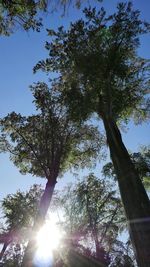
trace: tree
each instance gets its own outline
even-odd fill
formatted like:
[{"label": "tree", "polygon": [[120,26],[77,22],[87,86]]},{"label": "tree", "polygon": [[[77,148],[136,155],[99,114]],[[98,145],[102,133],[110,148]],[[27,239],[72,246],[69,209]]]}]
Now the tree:
[{"label": "tree", "polygon": [[59,72],[61,76],[61,81],[63,85],[61,88],[74,120],[86,119],[95,112],[103,122],[106,134],[111,157],[116,174],[122,200],[124,207],[129,228],[130,235],[139,267],[147,266],[150,258],[150,225],[149,221],[150,213],[150,202],[142,183],[122,139],[117,123],[122,120],[127,121],[131,117],[137,117],[141,121],[146,117],[149,110],[149,100],[146,96],[148,91],[148,87],[149,61],[138,56],[137,51],[140,43],[139,36],[149,32],[150,25],[139,18],[140,12],[133,9],[131,1],[128,3],[118,3],[116,13],[107,17],[104,8],[97,12],[96,9],[84,9],[85,18],[71,24],[70,28],[67,32],[61,26],[56,33],[53,29],[48,31],[49,35],[53,37],[52,41],[46,43],[46,48],[49,52],[49,57],[45,60],[40,61],[35,67],[34,72],[39,69],[49,71]]},{"label": "tree", "polygon": [[83,218],[84,216],[86,221],[85,224],[85,228],[91,232],[92,239],[94,240],[96,252],[96,256],[99,260],[101,257],[101,247],[106,247],[109,251],[111,248],[111,240],[115,239],[118,230],[117,223],[120,219],[119,214],[119,208],[121,208],[121,204],[119,200],[115,195],[115,190],[109,190],[112,189],[112,185],[110,185],[103,180],[100,180],[92,174],[91,174],[78,184],[75,193],[77,196],[79,203],[80,212],[83,212]]},{"label": "tree", "polygon": [[[115,195],[115,189],[112,193],[111,189],[112,185],[103,180],[99,179],[92,174],[89,174],[88,176],[81,180],[75,185],[70,187],[69,185],[61,191],[55,192],[51,206],[51,210],[56,210],[64,215],[60,217],[59,225],[60,224],[62,230],[65,230],[67,238],[64,240],[59,248],[59,252],[56,251],[54,261],[59,262],[66,262],[68,258],[66,252],[71,247],[76,250],[81,254],[96,258],[102,263],[104,261],[105,263],[111,260],[111,266],[127,266],[126,263],[128,262],[132,263],[132,259],[130,255],[130,248],[129,244],[124,244],[117,239],[118,231],[121,232],[123,219],[122,216],[122,207],[120,210],[120,201]],[[9,195],[2,200],[2,209],[5,220],[5,228],[3,232],[0,236],[0,241],[4,242],[1,238],[8,233],[12,238],[6,251],[2,259],[2,266],[20,267],[21,265],[25,247],[24,245],[30,237],[30,232],[38,207],[38,205],[42,191],[41,187],[35,185],[26,192],[19,192]],[[99,251],[95,253],[91,251],[91,245],[96,245],[97,239],[95,241],[95,232],[97,233]],[[13,229],[15,229],[14,234],[10,235]],[[69,239],[70,241],[65,241]],[[134,266],[130,264],[129,266]]]},{"label": "tree", "polygon": [[[5,226],[0,235],[0,244],[4,244],[0,254],[0,259],[1,261],[3,257],[6,250],[11,243],[13,243],[13,247],[18,244],[23,244],[23,243],[28,241],[33,223],[35,217],[37,212],[38,206],[39,201],[42,194],[42,190],[40,186],[36,185],[33,185],[28,192],[24,192],[18,191],[14,194],[10,195],[8,195],[3,199],[1,204],[2,210],[3,218],[5,222]],[[10,250],[11,250],[12,253],[12,247]]]},{"label": "tree", "polygon": [[[66,249],[71,248],[76,251],[76,250],[81,254],[96,258],[100,262],[108,265],[110,262],[111,266],[125,266],[126,261],[130,262],[129,266],[133,266],[133,261],[129,252],[129,245],[124,244],[118,240],[118,234],[123,231],[125,223],[125,218],[123,215],[123,208],[115,190],[112,190],[113,184],[103,179],[99,179],[91,173],[79,181],[75,185],[67,186],[62,195],[59,191],[54,202],[54,207],[57,207],[63,214],[63,220],[61,224],[66,233]],[[118,265],[114,265],[116,261]]]},{"label": "tree", "polygon": [[[36,232],[44,221],[46,216],[58,177],[71,167],[81,167],[90,166],[93,162],[100,150],[103,141],[100,137],[98,130],[94,127],[81,123],[74,123],[70,118],[68,114],[67,109],[60,97],[54,90],[48,88],[48,86],[44,83],[38,83],[31,88],[34,98],[34,102],[37,109],[37,114],[26,117],[27,116],[22,116],[13,112],[1,120],[2,146],[3,151],[6,151],[10,153],[10,158],[19,169],[22,174],[29,173],[36,176],[43,177],[47,179],[46,187],[40,201],[39,208],[33,228],[34,229],[33,238],[29,243],[27,251],[29,251],[28,256],[31,256],[30,249],[33,249],[34,239],[35,235],[34,232]],[[24,266],[28,266],[27,260],[25,256]],[[57,87],[57,84],[53,84],[53,88]]]}]

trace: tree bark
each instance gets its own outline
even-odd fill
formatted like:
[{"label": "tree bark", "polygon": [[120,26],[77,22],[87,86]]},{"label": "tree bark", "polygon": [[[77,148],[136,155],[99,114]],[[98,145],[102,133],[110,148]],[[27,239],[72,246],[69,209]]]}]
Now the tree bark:
[{"label": "tree bark", "polygon": [[47,183],[43,194],[41,198],[38,212],[36,217],[34,223],[32,230],[32,234],[31,239],[30,239],[26,249],[22,264],[22,267],[30,267],[35,266],[33,261],[35,252],[37,247],[36,246],[36,239],[35,241],[36,235],[37,233],[44,222],[52,197],[54,190],[56,182],[56,178],[54,179],[49,179]]},{"label": "tree bark", "polygon": [[4,244],[0,253],[0,261],[1,261],[6,250],[9,244],[10,243],[4,243]]},{"label": "tree bark", "polygon": [[0,244],[3,244],[3,246],[0,253],[0,261],[1,261],[6,250],[8,246],[11,242],[13,242],[17,236],[17,231],[15,230],[10,230],[10,231],[6,233],[0,234]]},{"label": "tree bark", "polygon": [[102,254],[102,252],[100,246],[100,245],[97,234],[95,234],[94,237],[95,244],[96,254],[96,258],[100,260],[103,260],[103,258],[101,254]]},{"label": "tree bark", "polygon": [[92,232],[93,237],[95,244],[96,259],[100,262],[104,264],[106,266],[107,263],[107,267],[109,265],[110,261],[110,259],[107,254],[100,242],[99,243],[98,233],[96,229],[93,229]]},{"label": "tree bark", "polygon": [[130,236],[137,261],[138,266],[142,267],[146,267],[150,266],[150,202],[144,187],[140,178],[131,160],[128,152],[122,140],[121,134],[118,128],[116,123],[111,116],[102,116],[103,121],[106,132],[107,140],[110,151],[110,153],[118,181],[121,197],[124,207],[128,224]]}]

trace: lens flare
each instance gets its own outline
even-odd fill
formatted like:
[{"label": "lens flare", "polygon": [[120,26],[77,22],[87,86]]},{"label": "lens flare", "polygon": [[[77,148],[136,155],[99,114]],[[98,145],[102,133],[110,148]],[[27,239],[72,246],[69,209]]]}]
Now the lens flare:
[{"label": "lens flare", "polygon": [[53,255],[53,250],[55,250],[58,246],[62,237],[61,232],[58,227],[56,221],[55,216],[51,216],[49,221],[48,219],[45,224],[43,226],[38,233],[36,238],[37,242],[37,249],[34,262],[36,263],[36,266],[47,266],[43,264],[46,264],[47,262],[51,263],[50,262],[52,263]]}]

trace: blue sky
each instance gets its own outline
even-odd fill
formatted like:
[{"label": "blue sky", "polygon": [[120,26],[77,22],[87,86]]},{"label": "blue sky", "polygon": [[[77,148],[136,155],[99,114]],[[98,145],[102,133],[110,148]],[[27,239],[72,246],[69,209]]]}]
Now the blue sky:
[{"label": "blue sky", "polygon": [[[19,30],[9,37],[0,37],[0,73],[1,77],[0,90],[0,117],[2,117],[13,111],[26,115],[30,114],[34,112],[34,107],[32,103],[32,96],[28,86],[34,82],[47,79],[47,77],[41,73],[34,75],[32,71],[33,67],[39,60],[44,58],[47,56],[47,52],[44,48],[45,41],[49,39],[48,38],[45,28],[43,28],[40,33],[32,32],[27,33],[23,30]],[[8,155],[0,154],[0,182],[1,186],[0,195],[0,201],[8,193],[14,193],[17,189],[26,190],[34,183],[41,183],[45,184],[45,180],[28,175],[22,176],[9,160]],[[148,144],[150,128],[148,124],[144,124],[139,126],[134,126],[132,122],[128,125],[128,129],[127,133],[123,133],[123,138],[127,148],[135,152],[141,144]],[[82,16],[82,12],[74,9],[70,8],[69,14],[63,18],[61,16],[61,12],[46,15],[44,19],[45,27],[54,28],[63,25],[68,28],[70,21],[73,21]],[[150,1],[146,0],[134,0],[133,2],[135,7],[141,10],[141,17],[148,21],[149,19]],[[150,58],[149,50],[150,36],[142,37],[139,53],[142,57]],[[103,4],[110,14],[114,10],[117,2],[116,0],[104,0]],[[59,188],[66,183],[69,179],[72,179],[72,174],[67,173],[61,181],[57,183]],[[92,0],[91,2],[93,5],[96,1]],[[97,168],[96,172],[98,172]]]}]

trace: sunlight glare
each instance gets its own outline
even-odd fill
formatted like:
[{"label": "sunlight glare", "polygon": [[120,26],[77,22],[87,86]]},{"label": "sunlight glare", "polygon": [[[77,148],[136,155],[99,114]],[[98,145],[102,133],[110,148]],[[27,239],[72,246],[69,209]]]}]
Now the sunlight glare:
[{"label": "sunlight glare", "polygon": [[37,239],[37,244],[36,259],[44,261],[46,261],[53,258],[52,255],[53,250],[55,250],[58,246],[60,242],[60,240],[62,236],[60,231],[56,223],[56,219],[55,216],[51,216],[49,221],[48,219],[46,222],[40,230],[37,235],[36,241]]}]

